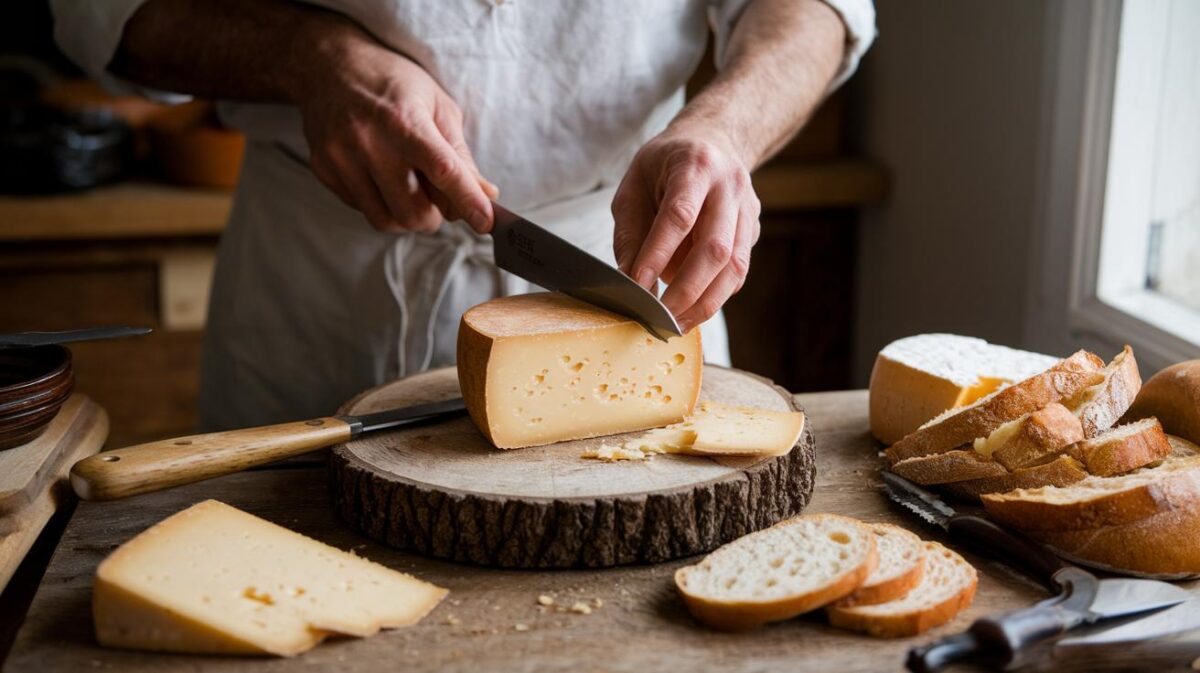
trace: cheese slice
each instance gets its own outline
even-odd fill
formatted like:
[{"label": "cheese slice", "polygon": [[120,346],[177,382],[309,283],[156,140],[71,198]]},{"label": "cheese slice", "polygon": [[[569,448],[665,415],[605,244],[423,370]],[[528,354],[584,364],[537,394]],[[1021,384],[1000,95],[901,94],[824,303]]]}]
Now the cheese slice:
[{"label": "cheese slice", "polygon": [[103,645],[122,648],[198,653],[295,655],[307,650],[331,634],[369,636],[381,629],[415,624],[446,596],[446,590],[316,541],[214,500],[207,500],[163,520],[118,548],[98,566],[93,593],[93,610],[97,639]]},{"label": "cheese slice", "polygon": [[787,454],[795,445],[803,432],[805,417],[801,412],[783,412],[702,402],[695,414],[678,423],[656,429],[616,446],[605,445],[583,453],[582,457],[608,461],[629,460],[644,460],[654,455],[667,453],[712,456],[775,456]]},{"label": "cheese slice", "polygon": [[680,421],[693,410],[700,388],[703,359],[699,330],[663,342],[649,335],[639,323],[557,293],[539,293],[495,299],[468,309],[461,321],[458,342],[458,379],[468,411],[481,432],[498,448],[509,449],[639,430]]},{"label": "cheese slice", "polygon": [[1054,365],[1058,359],[1049,356],[991,344],[981,339],[950,334],[924,334],[893,341],[878,353],[871,376],[869,387],[869,414],[872,434],[883,443],[891,445],[948,409],[968,405],[1008,384],[1028,378]]}]

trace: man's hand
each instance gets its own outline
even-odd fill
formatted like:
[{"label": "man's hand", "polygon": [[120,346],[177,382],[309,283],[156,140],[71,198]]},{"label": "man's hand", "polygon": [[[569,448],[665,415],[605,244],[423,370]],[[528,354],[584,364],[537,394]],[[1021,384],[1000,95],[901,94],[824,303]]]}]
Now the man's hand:
[{"label": "man's hand", "polygon": [[423,68],[402,55],[385,48],[348,21],[333,29],[324,24],[321,32],[297,43],[316,47],[305,60],[312,65],[308,76],[298,80],[294,93],[310,149],[310,163],[315,176],[348,205],[362,211],[372,226],[381,231],[435,231],[444,220],[464,219],[480,234],[491,229],[493,215],[490,200],[498,194],[496,188],[481,176],[463,138],[462,113],[455,103]]},{"label": "man's hand", "polygon": [[760,204],[752,188],[749,173],[725,137],[698,129],[671,128],[645,145],[635,157],[613,200],[612,209],[615,220],[614,248],[620,268],[649,290],[660,277],[670,285],[661,299],[686,332],[713,316],[731,295],[740,290],[749,269],[751,249],[759,237]]},{"label": "man's hand", "polygon": [[669,286],[661,299],[686,331],[707,320],[741,287],[748,271],[751,248],[758,239],[760,206],[750,184],[749,173],[785,144],[800,128],[826,92],[842,58],[845,41],[844,27],[838,14],[822,0],[754,0],[745,7],[725,48],[725,65],[713,82],[692,99],[663,133],[646,144],[635,157],[612,203],[615,222],[614,248],[620,268],[649,290],[660,276]]}]

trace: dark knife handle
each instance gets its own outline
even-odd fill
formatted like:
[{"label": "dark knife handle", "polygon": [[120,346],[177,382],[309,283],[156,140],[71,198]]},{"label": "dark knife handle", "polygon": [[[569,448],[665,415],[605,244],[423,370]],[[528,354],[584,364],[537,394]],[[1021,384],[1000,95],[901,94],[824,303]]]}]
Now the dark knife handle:
[{"label": "dark knife handle", "polygon": [[1009,613],[999,617],[984,617],[974,622],[968,631],[944,637],[926,645],[910,650],[906,662],[907,669],[919,673],[927,673],[940,670],[951,663],[968,660],[997,665],[1006,665],[1012,662],[1022,650],[1077,626],[1085,620],[1081,613],[1064,609],[1061,602],[1042,602],[1030,608]]},{"label": "dark knife handle", "polygon": [[1063,585],[1054,577],[1059,571],[1072,566],[1042,546],[1012,533],[981,517],[965,514],[956,514],[948,520],[946,527],[951,536],[968,544],[978,552],[990,557],[1001,555],[1019,563],[1034,574],[1036,578],[1053,591],[1059,591]]}]

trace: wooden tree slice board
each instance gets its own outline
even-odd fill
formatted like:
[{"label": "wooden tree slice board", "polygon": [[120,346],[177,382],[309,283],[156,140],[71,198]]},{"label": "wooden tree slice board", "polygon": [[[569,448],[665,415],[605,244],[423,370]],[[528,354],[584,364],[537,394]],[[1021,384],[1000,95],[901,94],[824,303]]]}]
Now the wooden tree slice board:
[{"label": "wooden tree slice board", "polygon": [[[647,461],[610,463],[580,458],[585,449],[639,435],[635,433],[505,451],[494,448],[466,415],[454,420],[365,436],[333,449],[330,459],[334,507],[346,521],[376,541],[430,556],[485,565],[522,568],[595,567],[660,561],[701,553],[800,512],[809,501],[814,482],[814,442],[809,420],[795,449],[782,457],[715,460],[697,456],[661,455]],[[450,398],[460,394],[454,367],[419,374],[370,390],[344,405],[341,413],[358,414]],[[708,365],[704,372],[701,399],[775,410],[798,409],[790,394],[766,380],[749,373]]]}]

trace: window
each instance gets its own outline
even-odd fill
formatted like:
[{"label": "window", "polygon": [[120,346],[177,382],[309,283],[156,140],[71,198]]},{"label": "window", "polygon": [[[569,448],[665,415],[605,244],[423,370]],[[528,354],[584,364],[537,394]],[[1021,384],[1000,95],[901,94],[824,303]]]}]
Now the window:
[{"label": "window", "polygon": [[1128,0],[1123,5],[1120,20],[1096,293],[1100,301],[1200,347],[1200,41],[1200,3],[1190,0]]},{"label": "window", "polygon": [[1200,39],[1200,3],[1193,0],[1114,0],[1110,2],[1056,2],[1048,6],[1050,20],[1046,43],[1041,140],[1044,154],[1038,181],[1040,194],[1032,254],[1036,259],[1025,319],[1026,342],[1047,352],[1066,353],[1082,346],[1110,356],[1125,343],[1132,344],[1146,373],[1185,359],[1200,358]]}]

